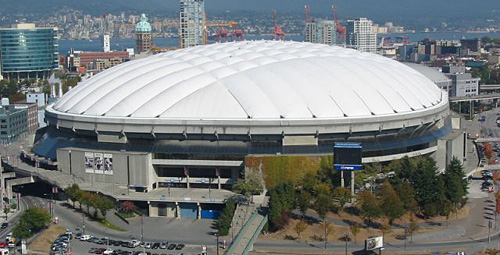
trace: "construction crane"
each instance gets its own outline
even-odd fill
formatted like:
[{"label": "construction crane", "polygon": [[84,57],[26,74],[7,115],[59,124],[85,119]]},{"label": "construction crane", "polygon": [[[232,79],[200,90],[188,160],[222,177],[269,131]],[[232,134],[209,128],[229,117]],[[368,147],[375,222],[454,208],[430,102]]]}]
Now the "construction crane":
[{"label": "construction crane", "polygon": [[306,23],[310,23],[311,21],[311,11],[310,6],[306,5],[305,4],[306,18]]},{"label": "construction crane", "polygon": [[203,27],[202,44],[204,45],[208,44],[208,32],[206,20],[206,14],[207,13],[203,12]]},{"label": "construction crane", "polygon": [[279,24],[278,25],[277,18],[277,12],[275,9],[273,12],[274,22],[275,20],[274,31],[274,40],[284,40],[286,35]]},{"label": "construction crane", "polygon": [[338,9],[337,5],[332,5],[333,19],[334,20],[337,33],[338,34],[340,34],[340,39],[342,43],[345,43],[346,41],[346,28],[341,26],[339,21],[338,18]]},{"label": "construction crane", "polygon": [[203,44],[208,44],[208,28],[212,27],[216,27],[219,28],[216,34],[216,38],[221,39],[221,42],[224,38],[227,42],[227,38],[230,32],[223,28],[227,27],[231,28],[233,31],[232,35],[237,39],[235,40],[242,40],[244,32],[241,30],[237,29],[238,24],[239,23],[234,21],[215,23],[207,23],[206,20],[206,16],[204,13],[203,18]]},{"label": "construction crane", "polygon": [[162,52],[171,51],[178,49],[177,47],[166,47],[153,46],[152,45],[151,50],[156,53]]},{"label": "construction crane", "polygon": [[219,42],[227,42],[228,40],[229,31],[223,28],[219,28],[216,33],[216,41]]}]

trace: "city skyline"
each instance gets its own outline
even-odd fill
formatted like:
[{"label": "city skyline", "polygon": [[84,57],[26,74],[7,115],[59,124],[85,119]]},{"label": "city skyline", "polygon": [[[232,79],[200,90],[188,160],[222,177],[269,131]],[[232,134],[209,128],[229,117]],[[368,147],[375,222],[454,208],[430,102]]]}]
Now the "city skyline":
[{"label": "city skyline", "polygon": [[[393,0],[378,1],[376,5],[368,5],[366,1],[361,0],[353,1],[334,1],[318,0],[314,1],[294,0],[285,2],[276,0],[267,2],[264,5],[262,0],[247,2],[243,1],[213,0],[206,3],[207,19],[209,20],[214,16],[229,16],[233,15],[245,17],[271,16],[272,10],[277,10],[280,15],[288,16],[297,15],[303,20],[304,14],[304,4],[310,5],[312,15],[322,18],[331,16],[331,5],[336,4],[339,8],[339,18],[342,20],[367,17],[378,23],[392,21],[407,27],[423,28],[430,25],[472,29],[480,27],[498,27],[500,23],[497,15],[500,11],[500,6],[496,0],[481,0],[470,9],[470,3],[464,0],[456,1],[449,0],[436,2],[425,0],[418,5],[413,5],[409,2],[400,2]],[[129,0],[119,1],[113,0],[103,3],[93,0],[83,2],[73,1],[51,0],[46,2],[42,5],[36,1],[24,0],[14,2],[2,0],[4,6],[0,11],[5,16],[3,22],[26,18],[30,21],[36,21],[42,16],[50,14],[65,8],[71,8],[95,16],[101,16],[105,14],[116,14],[123,12],[138,15],[143,12],[152,17],[175,17],[178,10],[178,1],[172,1],[146,0],[139,3]]]}]

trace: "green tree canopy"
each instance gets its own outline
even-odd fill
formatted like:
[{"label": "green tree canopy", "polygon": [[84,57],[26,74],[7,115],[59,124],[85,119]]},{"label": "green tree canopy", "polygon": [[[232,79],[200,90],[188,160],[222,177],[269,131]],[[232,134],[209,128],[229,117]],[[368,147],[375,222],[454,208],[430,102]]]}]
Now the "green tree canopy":
[{"label": "green tree canopy", "polygon": [[112,209],[115,208],[115,203],[108,198],[106,197],[101,197],[97,200],[96,209],[98,209],[100,211],[103,217],[106,217],[107,212]]},{"label": "green tree canopy", "polygon": [[442,211],[442,207],[446,199],[445,194],[445,189],[442,177],[438,172],[434,159],[427,157],[423,157],[417,164],[417,171],[415,171],[415,177],[410,180],[412,180],[417,202],[423,211],[425,217],[430,217],[438,215]]},{"label": "green tree canopy", "polygon": [[468,183],[464,173],[463,168],[459,160],[455,157],[453,157],[449,164],[443,177],[446,195],[446,198],[457,208],[463,197],[464,197],[468,194],[467,187]]},{"label": "green tree canopy", "polygon": [[383,213],[382,209],[380,207],[380,202],[378,198],[372,193],[368,191],[363,191],[358,194],[358,199],[357,201],[359,209],[360,209],[361,215],[365,220],[371,221],[380,217]]},{"label": "green tree canopy", "polygon": [[27,209],[22,215],[19,222],[13,230],[14,234],[15,235],[23,239],[28,238],[40,231],[50,224],[51,220],[51,216],[50,215],[45,208],[37,207],[32,207]]},{"label": "green tree canopy", "polygon": [[333,196],[335,200],[337,200],[341,208],[343,208],[346,203],[350,201],[352,197],[350,189],[342,187],[336,187],[333,192]]},{"label": "green tree canopy", "polygon": [[400,199],[403,204],[405,210],[408,211],[415,212],[418,208],[417,201],[416,203],[414,191],[412,185],[408,182],[403,182],[396,185],[395,189]]},{"label": "green tree canopy", "polygon": [[394,220],[400,218],[404,215],[404,205],[396,192],[388,181],[385,181],[383,184],[381,189],[379,193],[380,199],[380,206],[384,214],[387,218],[389,220],[389,224],[392,225]]}]

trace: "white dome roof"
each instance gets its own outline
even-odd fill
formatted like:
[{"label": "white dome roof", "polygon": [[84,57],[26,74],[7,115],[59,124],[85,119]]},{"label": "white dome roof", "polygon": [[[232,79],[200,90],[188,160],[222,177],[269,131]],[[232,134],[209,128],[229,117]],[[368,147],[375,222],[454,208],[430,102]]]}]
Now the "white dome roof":
[{"label": "white dome roof", "polygon": [[215,120],[220,119],[230,120],[313,119],[328,119],[352,117],[374,117],[419,111],[442,104],[447,98],[436,85],[419,72],[396,61],[380,56],[343,48],[309,43],[273,41],[244,41],[242,42],[215,44],[183,49],[128,62],[105,71],[83,82],[63,96],[53,107],[54,111],[72,115],[99,116],[105,118],[126,117],[135,118]]}]

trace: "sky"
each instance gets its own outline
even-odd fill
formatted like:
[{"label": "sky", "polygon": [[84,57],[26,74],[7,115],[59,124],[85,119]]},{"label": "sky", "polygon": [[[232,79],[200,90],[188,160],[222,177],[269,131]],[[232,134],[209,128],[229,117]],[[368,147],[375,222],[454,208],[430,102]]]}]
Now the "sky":
[{"label": "sky", "polygon": [[[339,0],[335,1],[327,0],[206,0],[205,5],[208,12],[232,11],[241,10],[265,12],[270,12],[275,9],[279,12],[304,12],[304,5],[307,4],[311,6],[312,13],[330,14],[332,4],[337,4],[339,8],[339,17],[350,18],[363,16],[374,18],[398,19],[411,17],[416,18],[436,18],[451,17],[455,18],[482,17],[495,17],[500,20],[500,0],[378,0]],[[95,14],[102,14],[124,10],[131,10],[139,12],[156,12],[163,10],[173,12],[178,9],[178,0],[59,0],[0,0],[0,9],[22,12],[29,12],[33,11],[46,12],[65,6],[76,8]]]}]

